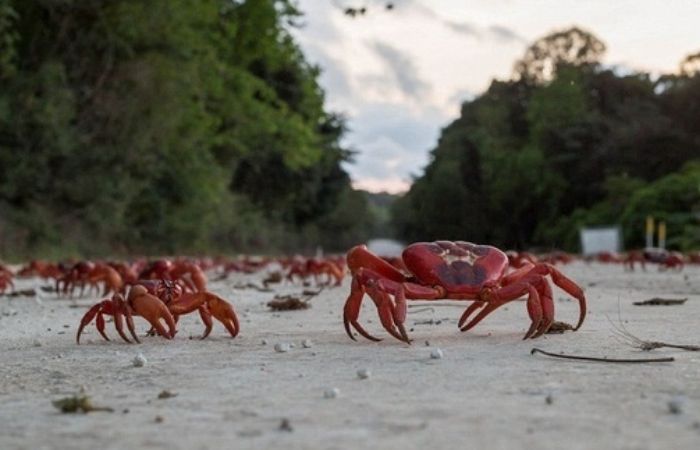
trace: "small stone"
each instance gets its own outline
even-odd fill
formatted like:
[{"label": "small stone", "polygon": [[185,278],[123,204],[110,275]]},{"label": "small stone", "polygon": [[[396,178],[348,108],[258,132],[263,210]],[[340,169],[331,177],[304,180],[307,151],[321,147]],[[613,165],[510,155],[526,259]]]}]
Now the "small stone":
[{"label": "small stone", "polygon": [[283,418],[279,426],[279,430],[281,431],[292,432],[293,430],[289,420],[287,418]]},{"label": "small stone", "polygon": [[680,397],[675,397],[669,401],[667,405],[668,405],[669,413],[676,415],[684,413],[683,412],[684,400]]},{"label": "small stone", "polygon": [[429,347],[430,345],[430,341],[428,340],[427,339],[424,343],[426,347]]},{"label": "small stone", "polygon": [[329,388],[324,391],[324,398],[329,399],[337,398],[340,392],[338,388]]},{"label": "small stone", "polygon": [[36,340],[33,342],[33,346],[36,347],[41,347],[42,345],[42,343],[40,341]]},{"label": "small stone", "polygon": [[312,341],[308,339],[306,339],[302,341],[302,347],[305,348],[311,348],[313,345]]},{"label": "small stone", "polygon": [[133,358],[132,363],[134,367],[144,367],[147,362],[147,360],[145,356],[141,353],[138,354],[138,355]]},{"label": "small stone", "polygon": [[432,350],[430,355],[431,359],[442,359],[444,355],[442,350],[440,348],[436,348]]},{"label": "small stone", "polygon": [[158,415],[158,416],[155,417],[154,420],[155,423],[162,423],[164,420],[163,416]]},{"label": "small stone", "polygon": [[291,347],[289,343],[286,343],[282,342],[280,343],[276,343],[274,347],[274,350],[279,353],[284,353],[289,351]]},{"label": "small stone", "polygon": [[171,398],[176,396],[178,395],[168,390],[164,390],[159,393],[157,398],[160,399],[166,399]]},{"label": "small stone", "polygon": [[368,369],[364,368],[358,370],[357,373],[358,378],[362,379],[366,379],[370,378],[371,374],[371,371]]},{"label": "small stone", "polygon": [[553,404],[553,400],[554,400],[552,395],[550,394],[548,394],[545,398],[545,402],[548,406],[549,405]]},{"label": "small stone", "polygon": [[291,348],[295,348],[296,347],[294,343],[290,343],[288,344],[291,350]]},{"label": "small stone", "polygon": [[265,339],[262,339],[261,344],[262,345],[267,345],[268,343],[269,342]]}]

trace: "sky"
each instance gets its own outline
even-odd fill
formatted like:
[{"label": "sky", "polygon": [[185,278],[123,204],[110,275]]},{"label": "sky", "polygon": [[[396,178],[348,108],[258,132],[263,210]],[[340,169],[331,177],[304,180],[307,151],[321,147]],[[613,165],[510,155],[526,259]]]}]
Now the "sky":
[{"label": "sky", "polygon": [[[657,74],[677,71],[680,61],[688,54],[700,51],[700,0],[471,0],[394,0],[392,10],[385,9],[386,0],[296,0],[304,16],[293,33],[309,61],[321,68],[320,84],[325,89],[327,109],[345,114],[349,128],[344,144],[356,152],[353,163],[345,165],[356,188],[397,193],[407,190],[413,178],[421,174],[437,141],[441,129],[457,117],[461,103],[484,92],[493,78],[506,79],[511,76],[514,62],[523,55],[529,44],[552,31],[576,25],[591,32],[606,43],[607,51],[602,63]],[[342,13],[346,7],[367,7],[366,14],[353,18]]]}]

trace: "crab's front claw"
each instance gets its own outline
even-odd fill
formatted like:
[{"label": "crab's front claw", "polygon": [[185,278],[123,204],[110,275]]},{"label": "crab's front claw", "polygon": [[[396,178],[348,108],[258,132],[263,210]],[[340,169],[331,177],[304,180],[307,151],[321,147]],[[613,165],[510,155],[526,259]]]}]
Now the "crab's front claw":
[{"label": "crab's front claw", "polygon": [[[163,337],[167,339],[171,339],[175,336],[176,330],[176,325],[173,316],[164,303],[156,297],[148,293],[145,287],[138,285],[133,287],[129,294],[129,300],[136,314],[141,316],[148,321],[155,330]],[[161,321],[164,321],[168,328],[167,331]]]},{"label": "crab's front claw", "polygon": [[363,327],[359,324],[358,320],[362,299],[365,293],[372,299],[376,306],[382,326],[395,338],[410,344],[404,325],[406,314],[406,300],[402,284],[383,278],[378,274],[369,269],[360,268],[354,275],[350,294],[346,302],[344,310],[344,322],[346,331],[351,338],[355,339],[351,332],[350,324],[365,338],[375,341],[381,340],[366,332]]},{"label": "crab's front claw", "polygon": [[351,339],[356,340],[356,339],[351,330],[351,326],[361,334],[365,338],[376,342],[382,340],[371,335],[360,325],[358,321],[361,305],[365,292],[357,276],[354,276],[352,282],[350,295],[346,301],[344,308],[344,324],[346,332]]},{"label": "crab's front claw", "polygon": [[176,315],[180,315],[187,314],[198,309],[201,317],[205,325],[205,331],[202,337],[203,339],[208,336],[212,328],[211,317],[212,316],[221,322],[229,332],[232,337],[236,337],[240,330],[240,325],[236,314],[232,305],[223,299],[210,292],[197,292],[193,293],[185,293],[175,300],[169,305],[169,311]]},{"label": "crab's front claw", "polygon": [[207,307],[211,314],[224,325],[232,337],[236,337],[238,335],[240,328],[239,322],[236,314],[231,304],[219,297],[211,293],[205,292],[207,299]]}]

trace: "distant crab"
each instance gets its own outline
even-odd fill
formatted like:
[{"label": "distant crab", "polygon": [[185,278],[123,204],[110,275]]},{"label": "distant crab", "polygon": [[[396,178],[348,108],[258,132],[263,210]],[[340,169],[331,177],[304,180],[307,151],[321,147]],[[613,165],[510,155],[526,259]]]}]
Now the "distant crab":
[{"label": "distant crab", "polygon": [[134,327],[133,316],[140,316],[147,320],[158,334],[167,339],[171,339],[175,336],[178,317],[198,310],[205,327],[202,340],[209,335],[213,327],[212,316],[224,325],[232,337],[236,337],[240,328],[238,319],[231,304],[211,292],[201,291],[192,293],[183,291],[182,286],[175,282],[164,280],[144,280],[132,286],[126,298],[119,293],[94,305],[84,315],[77,330],[76,341],[78,345],[84,328],[95,319],[97,330],[104,339],[110,340],[105,332],[105,322],[104,315],[113,316],[116,330],[125,342],[132,342],[124,332],[123,325],[125,320],[129,332],[136,342],[140,342]]},{"label": "distant crab", "polygon": [[364,245],[354,247],[347,253],[347,262],[353,277],[351,291],[344,307],[344,323],[347,334],[354,340],[351,326],[367,339],[378,341],[379,339],[369,334],[358,322],[363,297],[366,293],[375,303],[383,327],[394,337],[405,342],[410,343],[404,325],[407,309],[406,300],[469,300],[473,301],[460,318],[459,325],[463,332],[471,329],[497,308],[511,301],[527,295],[527,309],[531,320],[531,324],[523,339],[535,338],[545,333],[554,321],[554,304],[548,275],[555,284],[578,300],[580,309],[579,319],[575,330],[582,326],[586,313],[586,300],[582,289],[553,266],[545,263],[528,263],[507,274],[509,264],[507,255],[495,247],[464,242],[438,241],[430,243],[415,243],[407,247],[402,254],[403,263],[411,275],[406,275],[384,260],[370,252]]}]

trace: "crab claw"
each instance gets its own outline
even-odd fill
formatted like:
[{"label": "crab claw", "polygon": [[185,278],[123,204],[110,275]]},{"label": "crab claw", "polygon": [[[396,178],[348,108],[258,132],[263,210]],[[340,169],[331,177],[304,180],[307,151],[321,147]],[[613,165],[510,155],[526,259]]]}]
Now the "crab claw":
[{"label": "crab claw", "polygon": [[[175,321],[171,313],[163,302],[156,297],[148,293],[146,287],[139,285],[135,285],[129,293],[129,302],[132,306],[135,313],[140,316],[146,319],[157,332],[163,337],[167,339],[172,339],[176,332],[176,328]],[[167,325],[168,330],[162,325],[161,319]]]},{"label": "crab claw", "polygon": [[232,337],[236,337],[240,330],[240,325],[236,314],[232,305],[223,299],[212,293],[204,291],[204,292],[185,293],[169,304],[169,309],[172,314],[179,315],[187,314],[195,310],[199,310],[200,315],[205,325],[205,331],[201,339],[207,338],[212,328],[211,315],[223,324]]},{"label": "crab claw", "polygon": [[403,324],[406,317],[406,300],[403,285],[394,281],[383,279],[376,273],[369,269],[359,268],[354,275],[350,294],[346,302],[344,310],[344,323],[347,334],[354,340],[350,327],[352,325],[361,335],[370,340],[378,341],[381,340],[371,335],[359,324],[358,319],[362,300],[365,293],[372,299],[376,306],[382,326],[394,337],[399,340],[411,344]]},{"label": "crab claw", "polygon": [[344,306],[344,324],[346,332],[351,339],[356,340],[356,339],[351,330],[351,326],[361,334],[364,338],[377,342],[382,340],[375,337],[368,333],[358,322],[362,299],[364,296],[365,292],[357,277],[353,277],[350,294]]}]

